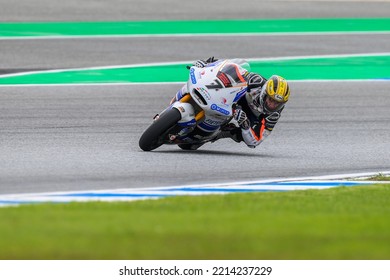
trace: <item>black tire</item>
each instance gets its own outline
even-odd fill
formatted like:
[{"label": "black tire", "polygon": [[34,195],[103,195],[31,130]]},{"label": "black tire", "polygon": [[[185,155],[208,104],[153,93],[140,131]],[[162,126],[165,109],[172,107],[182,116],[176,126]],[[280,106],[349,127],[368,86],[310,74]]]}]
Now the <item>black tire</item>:
[{"label": "black tire", "polygon": [[173,108],[168,111],[164,112],[161,116],[148,127],[142,135],[139,141],[139,147],[144,151],[149,151],[153,150],[157,148],[163,144],[163,140],[162,139],[169,131],[181,118],[181,113],[175,108]]}]

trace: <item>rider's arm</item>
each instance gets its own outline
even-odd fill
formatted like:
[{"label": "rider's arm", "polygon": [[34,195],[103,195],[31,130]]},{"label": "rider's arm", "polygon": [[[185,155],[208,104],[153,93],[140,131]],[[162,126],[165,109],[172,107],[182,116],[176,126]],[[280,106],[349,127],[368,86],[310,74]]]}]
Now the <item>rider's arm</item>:
[{"label": "rider's arm", "polygon": [[241,128],[242,137],[244,141],[248,147],[254,148],[263,142],[271,133],[274,127],[278,121],[280,117],[280,111],[272,114],[268,116],[264,116],[260,118],[260,122],[255,122],[250,126],[246,128]]},{"label": "rider's arm", "polygon": [[254,148],[264,141],[264,139],[272,132],[270,131],[265,129],[265,127],[264,123],[259,123],[245,130],[244,128],[241,129],[242,137],[244,141],[248,147]]}]

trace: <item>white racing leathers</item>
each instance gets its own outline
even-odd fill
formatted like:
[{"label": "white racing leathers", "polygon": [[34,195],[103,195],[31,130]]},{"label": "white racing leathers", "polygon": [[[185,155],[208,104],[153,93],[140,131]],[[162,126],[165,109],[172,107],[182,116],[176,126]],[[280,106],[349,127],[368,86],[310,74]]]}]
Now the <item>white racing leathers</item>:
[{"label": "white racing leathers", "polygon": [[253,109],[249,106],[247,98],[241,98],[238,103],[246,113],[250,123],[249,129],[245,129],[241,128],[241,133],[243,141],[247,144],[248,147],[254,148],[260,144],[270,135],[272,131],[279,119],[284,106],[279,110],[270,114]]}]

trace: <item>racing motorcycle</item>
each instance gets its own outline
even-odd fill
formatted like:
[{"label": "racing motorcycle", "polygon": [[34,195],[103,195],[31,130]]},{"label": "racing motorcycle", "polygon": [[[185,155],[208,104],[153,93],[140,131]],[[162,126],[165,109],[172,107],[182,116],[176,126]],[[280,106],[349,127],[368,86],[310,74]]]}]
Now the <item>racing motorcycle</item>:
[{"label": "racing motorcycle", "polygon": [[153,122],[144,132],[139,141],[139,147],[144,151],[150,151],[159,147],[164,144],[170,145],[174,144],[185,150],[194,150],[207,142],[215,141],[216,137],[220,131],[228,126],[234,125],[233,115],[239,99],[244,96],[247,90],[247,83],[244,77],[248,74],[249,69],[249,65],[245,60],[235,59],[230,60],[220,60],[207,64],[203,69],[192,65],[189,69],[189,78],[186,84],[177,92],[176,96],[171,102],[170,106],[154,117]]}]

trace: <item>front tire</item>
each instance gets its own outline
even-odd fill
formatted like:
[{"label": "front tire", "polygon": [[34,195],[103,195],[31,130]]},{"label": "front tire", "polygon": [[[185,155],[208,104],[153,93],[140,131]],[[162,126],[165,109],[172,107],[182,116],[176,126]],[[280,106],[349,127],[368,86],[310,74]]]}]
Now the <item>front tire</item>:
[{"label": "front tire", "polygon": [[156,120],[148,127],[142,135],[139,141],[139,147],[144,151],[149,151],[153,150],[157,148],[163,144],[163,138],[169,131],[181,118],[181,115],[177,108],[172,107],[169,111],[165,112]]}]

